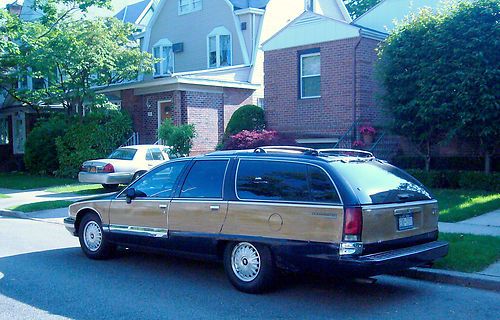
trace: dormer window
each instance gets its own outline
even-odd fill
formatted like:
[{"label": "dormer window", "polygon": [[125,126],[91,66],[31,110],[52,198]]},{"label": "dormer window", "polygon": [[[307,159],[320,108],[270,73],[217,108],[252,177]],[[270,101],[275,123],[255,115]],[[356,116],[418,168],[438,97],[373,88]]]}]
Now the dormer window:
[{"label": "dormer window", "polygon": [[201,10],[202,8],[202,0],[178,0],[178,15],[188,14],[189,13]]},{"label": "dormer window", "polygon": [[172,74],[174,71],[174,56],[172,48],[172,43],[167,39],[162,39],[156,43],[153,47],[152,52],[154,58],[160,60],[154,64],[154,76],[164,76]]},{"label": "dormer window", "polygon": [[227,66],[232,66],[232,41],[230,31],[223,27],[217,27],[207,36],[208,62],[208,68],[215,68]]}]

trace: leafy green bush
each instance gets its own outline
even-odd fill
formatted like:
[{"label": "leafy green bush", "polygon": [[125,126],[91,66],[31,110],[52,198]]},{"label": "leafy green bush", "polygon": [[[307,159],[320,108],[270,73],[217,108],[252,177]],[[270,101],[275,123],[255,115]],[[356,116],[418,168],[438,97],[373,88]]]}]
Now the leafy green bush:
[{"label": "leafy green bush", "polygon": [[425,185],[430,188],[464,189],[477,190],[483,190],[487,191],[500,192],[500,173],[486,174],[482,172],[472,171],[427,171],[416,169],[410,169],[406,171],[409,173]]},{"label": "leafy green bush", "polygon": [[194,125],[190,124],[184,124],[176,127],[170,119],[166,119],[161,125],[158,131],[158,135],[161,140],[164,140],[167,145],[171,147],[169,151],[170,155],[175,157],[179,157],[188,156],[192,147],[193,140],[196,136],[196,131]]},{"label": "leafy green bush", "polygon": [[234,135],[244,130],[251,131],[259,131],[265,129],[264,113],[263,109],[257,106],[253,105],[244,105],[235,111],[232,116],[228,124],[225,132],[226,136]]},{"label": "leafy green bush", "polygon": [[58,164],[56,144],[56,138],[64,135],[67,129],[68,119],[64,115],[56,114],[47,119],[40,119],[28,136],[26,141],[25,148],[24,161],[27,169],[31,174],[42,175],[50,174],[51,176],[58,168]]},{"label": "leafy green bush", "polygon": [[[480,171],[484,169],[484,157],[474,157],[470,156],[466,157],[462,156],[449,156],[443,157],[433,156],[431,160],[430,167],[434,170],[452,170],[456,171],[463,170]],[[401,168],[408,169],[425,169],[425,162],[422,157],[410,156],[397,156],[392,159],[391,163]],[[492,171],[500,171],[500,159],[496,158],[492,158]]]},{"label": "leafy green bush", "polygon": [[68,129],[66,135],[56,138],[57,155],[59,163],[59,169],[56,174],[59,176],[70,177],[76,177],[80,166],[83,162],[87,160],[105,157],[125,140],[132,131],[132,123],[130,118],[127,114],[114,110],[97,110],[82,118],[73,118],[73,122]]}]

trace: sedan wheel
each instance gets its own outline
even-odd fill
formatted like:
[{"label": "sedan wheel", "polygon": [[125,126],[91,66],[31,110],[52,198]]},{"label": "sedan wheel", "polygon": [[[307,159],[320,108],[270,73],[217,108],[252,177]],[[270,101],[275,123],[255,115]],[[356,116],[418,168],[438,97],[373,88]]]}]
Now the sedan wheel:
[{"label": "sedan wheel", "polygon": [[266,246],[258,244],[254,244],[247,242],[231,243],[226,246],[224,254],[224,265],[227,276],[234,287],[241,291],[249,293],[259,293],[271,288],[274,281],[274,267],[270,251]]},{"label": "sedan wheel", "polygon": [[102,229],[102,225],[98,215],[94,213],[89,213],[83,217],[78,230],[79,238],[80,243],[82,250],[86,256],[92,259],[105,259],[109,257],[115,247],[107,241]]}]

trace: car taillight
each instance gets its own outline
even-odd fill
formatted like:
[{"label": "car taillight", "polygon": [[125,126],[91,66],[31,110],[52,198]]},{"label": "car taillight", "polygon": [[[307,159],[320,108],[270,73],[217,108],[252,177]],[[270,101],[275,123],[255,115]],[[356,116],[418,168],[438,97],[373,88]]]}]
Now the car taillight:
[{"label": "car taillight", "polygon": [[106,164],[103,168],[102,172],[107,173],[112,173],[114,172],[114,168],[112,164],[108,163],[109,164]]},{"label": "car taillight", "polygon": [[344,223],[344,241],[361,241],[362,223],[362,209],[359,207],[345,208]]},{"label": "car taillight", "polygon": [[80,171],[82,172],[87,170],[86,169],[84,166],[85,165],[80,166],[79,172]]}]

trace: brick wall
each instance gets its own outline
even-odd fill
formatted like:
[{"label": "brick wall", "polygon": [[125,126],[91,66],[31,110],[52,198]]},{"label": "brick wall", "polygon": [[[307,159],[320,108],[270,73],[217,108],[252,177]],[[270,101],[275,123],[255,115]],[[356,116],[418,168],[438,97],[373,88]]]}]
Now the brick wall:
[{"label": "brick wall", "polygon": [[[299,137],[311,137],[340,136],[349,128],[353,121],[353,50],[359,38],[350,38],[341,40],[299,47],[270,51],[265,53],[265,105],[266,119],[270,128],[284,133],[294,134]],[[304,50],[318,48],[321,54],[321,98],[307,99],[299,99],[299,60],[298,51]]]},{"label": "brick wall", "polygon": [[139,96],[135,96],[132,90],[123,90],[121,94],[123,109],[129,112],[133,120],[134,130],[140,133],[140,143],[154,143],[157,139],[158,115],[158,101],[171,99],[173,103],[173,119],[175,124],[194,124],[198,134],[193,143],[192,154],[198,154],[213,151],[222,138],[228,122],[234,111],[242,105],[253,103],[253,90],[224,88],[222,93],[218,93],[187,91],[175,91]]}]

